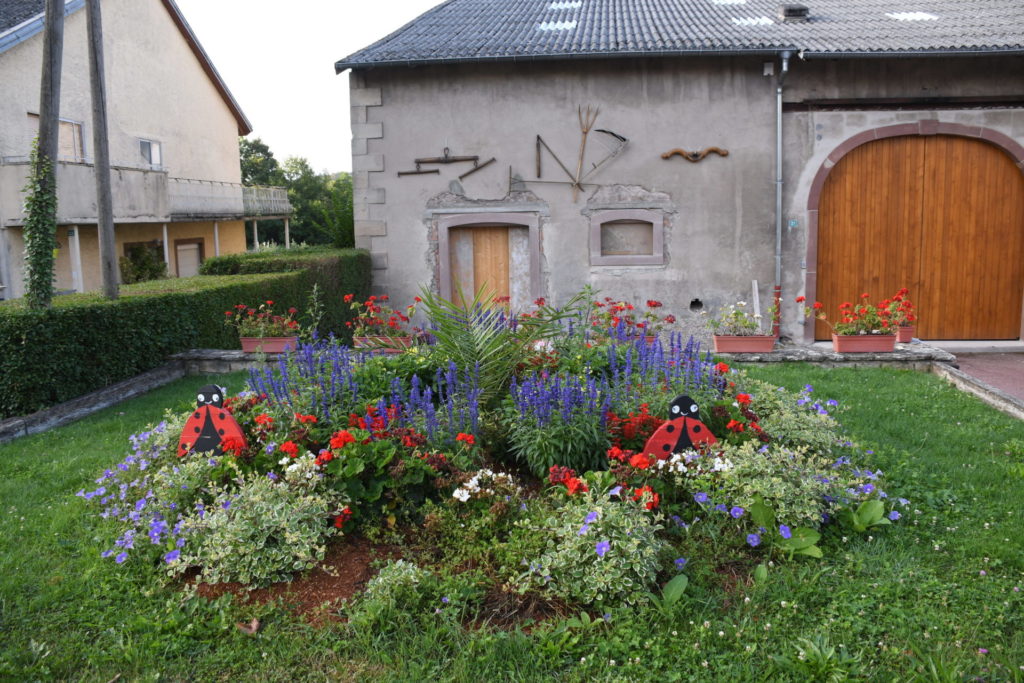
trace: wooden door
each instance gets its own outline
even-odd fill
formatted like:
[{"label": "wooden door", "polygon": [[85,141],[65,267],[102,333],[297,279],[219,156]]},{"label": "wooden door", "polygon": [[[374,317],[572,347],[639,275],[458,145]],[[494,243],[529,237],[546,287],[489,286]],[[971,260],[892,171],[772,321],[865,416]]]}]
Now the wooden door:
[{"label": "wooden door", "polygon": [[[949,136],[908,136],[883,139],[855,148],[838,162],[825,184],[819,209],[817,297],[833,317],[842,301],[853,301],[866,291],[874,302],[892,295],[901,287],[908,287],[919,312],[918,337],[934,339],[1012,339],[1020,337],[1021,305],[1024,295],[1024,176],[1005,152],[978,139]],[[828,338],[829,330],[822,322],[815,327],[816,339]]]},{"label": "wooden door", "polygon": [[509,236],[509,226],[472,226],[451,229],[449,235],[452,282],[451,300],[465,304],[472,301],[475,293],[483,288],[493,297],[510,297],[509,265],[510,261]]}]

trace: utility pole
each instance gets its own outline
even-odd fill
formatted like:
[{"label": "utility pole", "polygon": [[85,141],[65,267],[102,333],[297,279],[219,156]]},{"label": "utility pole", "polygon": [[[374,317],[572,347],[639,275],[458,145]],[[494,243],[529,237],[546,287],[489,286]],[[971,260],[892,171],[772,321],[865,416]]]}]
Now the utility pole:
[{"label": "utility pole", "polygon": [[52,201],[40,202],[49,206],[42,216],[28,216],[27,222],[32,224],[26,237],[26,264],[30,271],[27,283],[27,299],[31,307],[46,308],[50,306],[53,294],[53,252],[56,245],[56,164],[58,152],[60,91],[64,19],[64,0],[46,0],[42,73],[41,77],[38,143],[35,168],[31,170],[36,183],[34,191],[38,196],[51,197]]},{"label": "utility pole", "polygon": [[119,291],[119,273],[113,217],[105,86],[100,0],[86,0],[87,16],[87,32],[89,47],[89,64],[92,106],[94,155],[94,168],[97,196],[97,222],[103,293],[108,299],[117,299]]}]

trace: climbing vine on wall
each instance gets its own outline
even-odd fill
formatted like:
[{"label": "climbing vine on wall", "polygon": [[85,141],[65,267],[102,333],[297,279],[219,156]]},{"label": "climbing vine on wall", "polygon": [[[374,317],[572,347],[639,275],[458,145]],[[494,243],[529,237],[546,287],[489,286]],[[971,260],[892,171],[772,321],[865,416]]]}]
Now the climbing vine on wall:
[{"label": "climbing vine on wall", "polygon": [[30,308],[40,309],[49,307],[54,293],[54,251],[57,247],[56,233],[57,223],[57,190],[52,161],[38,152],[38,139],[33,145],[30,160],[30,172],[28,181],[23,190],[26,194],[24,209],[26,216],[23,233],[25,244],[25,266],[24,279],[27,303]]}]

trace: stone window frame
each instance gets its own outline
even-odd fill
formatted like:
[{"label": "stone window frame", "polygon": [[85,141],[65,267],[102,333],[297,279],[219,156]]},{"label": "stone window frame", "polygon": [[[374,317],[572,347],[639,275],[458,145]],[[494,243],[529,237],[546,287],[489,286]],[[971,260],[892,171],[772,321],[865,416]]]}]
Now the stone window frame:
[{"label": "stone window frame", "polygon": [[453,298],[451,268],[450,241],[449,231],[453,228],[468,226],[511,226],[528,228],[529,271],[529,286],[531,300],[541,296],[540,237],[540,216],[538,212],[470,212],[440,213],[436,218],[438,231],[438,247],[439,285],[441,297]]},{"label": "stone window frame", "polygon": [[[666,216],[664,211],[653,209],[612,209],[596,211],[590,215],[590,258],[592,266],[629,266],[664,265],[666,261],[664,249],[665,243],[665,226]],[[652,224],[652,255],[603,255],[601,251],[601,228],[603,224],[623,220],[628,220]]]}]

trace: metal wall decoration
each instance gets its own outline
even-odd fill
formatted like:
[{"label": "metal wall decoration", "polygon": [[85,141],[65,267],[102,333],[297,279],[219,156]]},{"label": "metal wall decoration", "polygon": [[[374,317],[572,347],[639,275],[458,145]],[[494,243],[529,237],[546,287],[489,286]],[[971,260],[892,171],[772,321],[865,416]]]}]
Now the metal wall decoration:
[{"label": "metal wall decoration", "polygon": [[451,155],[448,147],[443,148],[443,156],[437,157],[418,158],[413,160],[416,166],[415,170],[397,172],[398,176],[430,174],[440,174],[440,169],[422,169],[421,165],[446,164],[465,162],[472,162],[473,168],[466,172],[458,176],[460,180],[493,163],[496,159],[493,157],[482,163],[479,162],[480,157],[476,155]]},{"label": "metal wall decoration", "polygon": [[661,158],[668,160],[676,154],[691,162],[698,162],[705,158],[709,153],[714,153],[724,157],[728,156],[729,152],[719,147],[711,146],[699,151],[695,151],[689,152],[680,148],[676,148],[662,154]]},{"label": "metal wall decoration", "polygon": [[[625,137],[606,129],[593,129],[600,108],[592,109],[589,105],[584,113],[582,106],[578,107],[578,119],[581,132],[581,140],[579,148],[577,168],[575,174],[565,165],[542,137],[538,134],[536,138],[536,173],[538,180],[526,181],[562,184],[567,184],[573,189],[573,201],[577,200],[579,191],[583,189],[585,179],[606,163],[620,154],[628,141]],[[605,157],[593,164],[587,172],[583,173],[584,159],[588,137],[591,130],[608,135],[614,139],[614,145]],[[569,179],[568,181],[553,181],[539,180],[542,176],[542,149],[549,153]]]}]

